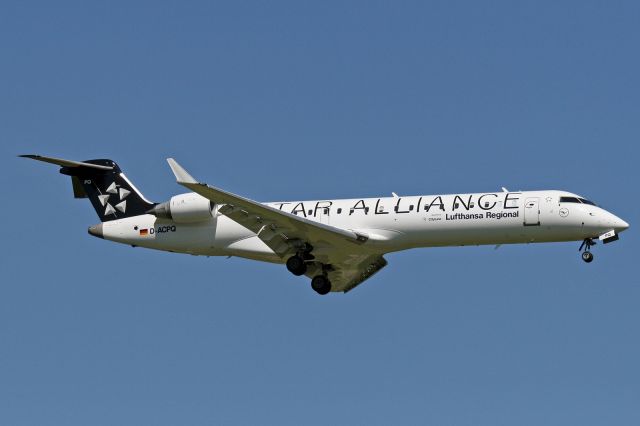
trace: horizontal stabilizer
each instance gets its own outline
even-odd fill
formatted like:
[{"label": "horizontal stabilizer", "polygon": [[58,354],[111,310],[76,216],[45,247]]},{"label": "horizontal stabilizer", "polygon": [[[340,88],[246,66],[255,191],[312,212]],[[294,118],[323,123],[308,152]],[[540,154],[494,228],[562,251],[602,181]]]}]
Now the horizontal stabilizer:
[{"label": "horizontal stabilizer", "polygon": [[64,167],[84,167],[107,171],[109,170],[113,170],[113,166],[108,166],[75,161],[56,158],[37,155],[19,155],[19,157],[32,159],[40,161],[58,165]]}]

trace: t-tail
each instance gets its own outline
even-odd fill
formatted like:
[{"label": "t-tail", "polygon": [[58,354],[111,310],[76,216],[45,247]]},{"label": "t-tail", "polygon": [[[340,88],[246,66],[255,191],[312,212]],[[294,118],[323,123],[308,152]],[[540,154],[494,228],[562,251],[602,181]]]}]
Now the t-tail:
[{"label": "t-tail", "polygon": [[21,155],[20,157],[28,158],[54,164],[60,166],[60,173],[71,177],[74,198],[89,198],[99,217],[102,222],[144,214],[156,205],[146,199],[134,185],[127,178],[115,162],[108,159],[97,159],[80,162],[36,155]]}]

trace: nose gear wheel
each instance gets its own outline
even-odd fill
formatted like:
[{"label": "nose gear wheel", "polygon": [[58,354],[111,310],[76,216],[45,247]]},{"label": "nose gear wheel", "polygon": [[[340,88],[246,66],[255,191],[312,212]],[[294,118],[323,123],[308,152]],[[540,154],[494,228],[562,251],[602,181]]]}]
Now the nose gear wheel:
[{"label": "nose gear wheel", "polygon": [[583,242],[579,248],[579,251],[583,251],[581,256],[583,261],[587,263],[591,263],[593,261],[594,257],[590,250],[592,246],[596,245],[596,243],[593,239],[589,238],[588,238],[583,241]]}]

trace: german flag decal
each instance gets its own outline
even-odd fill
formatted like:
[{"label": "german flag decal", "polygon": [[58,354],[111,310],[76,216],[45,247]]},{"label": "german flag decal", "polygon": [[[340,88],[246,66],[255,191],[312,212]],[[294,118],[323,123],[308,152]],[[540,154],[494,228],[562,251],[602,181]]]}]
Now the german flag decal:
[{"label": "german flag decal", "polygon": [[140,229],[139,233],[141,237],[142,236],[147,236],[149,233],[148,229]]}]

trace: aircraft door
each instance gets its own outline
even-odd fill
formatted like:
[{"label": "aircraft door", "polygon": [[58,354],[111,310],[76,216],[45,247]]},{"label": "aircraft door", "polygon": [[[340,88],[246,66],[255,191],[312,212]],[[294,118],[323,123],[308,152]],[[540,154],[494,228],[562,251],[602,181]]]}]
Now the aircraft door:
[{"label": "aircraft door", "polygon": [[539,198],[527,198],[525,202],[524,211],[524,226],[540,226],[540,217]]}]

